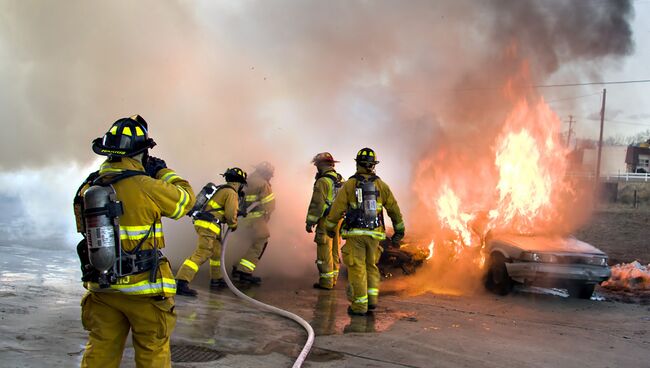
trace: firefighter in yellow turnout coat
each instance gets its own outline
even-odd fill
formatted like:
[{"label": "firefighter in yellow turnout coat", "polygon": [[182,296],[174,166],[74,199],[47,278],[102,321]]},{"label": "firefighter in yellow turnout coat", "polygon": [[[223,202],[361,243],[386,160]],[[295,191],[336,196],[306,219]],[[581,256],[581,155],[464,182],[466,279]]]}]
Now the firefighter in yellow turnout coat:
[{"label": "firefighter in yellow turnout coat", "polygon": [[[83,232],[87,232],[88,238],[81,242],[78,249],[82,263],[84,286],[88,291],[82,300],[82,322],[89,335],[81,367],[119,367],[127,336],[131,331],[137,367],[171,367],[169,340],[175,324],[174,299],[176,288],[170,264],[158,250],[165,247],[161,216],[179,220],[194,204],[194,193],[188,182],[166,167],[164,161],[148,156],[148,149],[156,144],[147,136],[147,122],[138,115],[116,121],[103,138],[96,139],[93,143],[93,149],[97,154],[109,156],[98,172],[99,177],[93,181],[89,180],[81,187],[75,200],[75,214]],[[106,275],[112,275],[110,283],[100,277],[93,263],[93,253],[87,252],[86,241],[91,243],[92,235],[84,225],[84,216],[90,216],[81,211],[76,198],[91,197],[89,186],[104,184],[111,181],[117,199],[122,205],[123,213],[119,218],[119,234],[122,252]]]},{"label": "firefighter in yellow turnout coat", "polygon": [[226,286],[221,273],[221,224],[225,223],[233,232],[237,227],[237,218],[239,203],[239,192],[246,183],[246,172],[236,167],[227,170],[223,175],[226,181],[225,185],[219,187],[211,199],[205,204],[203,210],[194,218],[194,226],[198,236],[198,243],[196,249],[192,255],[186,259],[177,274],[178,295],[196,296],[197,292],[189,287],[188,283],[192,281],[200,266],[210,258],[210,288],[222,288]]},{"label": "firefighter in yellow turnout coat", "polygon": [[377,264],[381,254],[380,240],[386,239],[383,217],[383,208],[391,219],[395,233],[392,239],[393,243],[398,243],[404,236],[405,228],[402,216],[396,200],[387,184],[374,174],[374,168],[377,163],[375,151],[368,148],[364,148],[358,152],[356,159],[357,165],[357,172],[343,186],[339,192],[326,219],[326,226],[328,233],[333,234],[338,222],[345,213],[345,218],[341,233],[342,237],[347,240],[341,251],[343,260],[348,268],[348,297],[351,303],[348,313],[352,315],[365,315],[369,309],[375,309],[378,302],[380,275]]},{"label": "firefighter in yellow turnout coat", "polygon": [[335,285],[338,277],[340,265],[339,254],[339,245],[340,241],[339,226],[336,227],[334,237],[327,236],[325,225],[325,218],[328,214],[337,192],[343,183],[341,175],[336,172],[334,167],[336,162],[329,152],[318,153],[313,159],[312,162],[316,167],[318,171],[314,185],[306,220],[306,231],[312,234],[314,225],[316,228],[314,240],[317,247],[317,258],[316,262],[319,273],[319,282],[314,284],[314,288],[325,289],[332,289]]},{"label": "firefighter in yellow turnout coat", "polygon": [[275,208],[275,197],[271,186],[270,181],[274,174],[274,168],[269,162],[262,162],[255,167],[255,171],[249,176],[245,190],[245,208],[248,209],[251,205],[256,204],[246,215],[242,220],[243,231],[250,237],[252,243],[244,255],[233,268],[232,274],[234,279],[244,282],[259,284],[261,282],[261,278],[252,275],[256,268],[268,244],[270,233],[268,226],[268,222],[271,214]]}]

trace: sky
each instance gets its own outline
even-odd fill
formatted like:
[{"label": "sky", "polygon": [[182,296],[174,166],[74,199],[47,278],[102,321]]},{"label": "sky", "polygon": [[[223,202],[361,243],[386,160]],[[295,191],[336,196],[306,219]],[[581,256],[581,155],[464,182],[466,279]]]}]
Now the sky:
[{"label": "sky", "polygon": [[[338,166],[345,177],[354,174],[353,157],[361,147],[373,147],[379,154],[378,174],[392,187],[408,219],[417,197],[412,180],[414,166],[434,148],[447,145],[488,146],[510,104],[500,95],[510,80],[523,85],[649,79],[650,1],[567,0],[413,1],[407,3],[390,1],[85,1],[52,2],[28,0],[0,0],[0,82],[5,88],[0,89],[0,212],[17,215],[0,217],[0,241],[35,243],[48,247],[71,246],[79,236],[75,234],[71,200],[79,182],[100,163],[90,149],[90,141],[104,134],[113,121],[139,112],[149,123],[151,135],[159,144],[151,151],[193,184],[197,192],[205,181],[220,182],[219,174],[232,165],[251,171],[253,164],[266,159],[277,166],[273,183],[279,203],[275,223],[276,241],[309,259],[311,239],[302,229],[314,176],[311,158],[320,151],[330,151],[342,163]],[[574,114],[578,138],[597,138],[601,86],[525,90],[522,95],[541,95],[563,120]],[[608,86],[606,135],[630,135],[650,128],[649,84]],[[187,218],[177,223],[167,223],[169,237],[191,250],[194,234]],[[281,258],[282,245],[269,256]]]},{"label": "sky", "polygon": [[[650,107],[647,102],[650,95],[650,83],[582,87],[578,88],[548,89],[543,92],[549,95],[547,99],[555,111],[566,123],[569,119],[569,115],[573,115],[576,122],[574,128],[579,138],[598,139],[600,119],[599,114],[603,88],[607,88],[606,107],[606,122],[604,130],[604,137],[614,137],[619,136],[628,137],[650,129]],[[632,27],[635,46],[635,50],[633,54],[616,62],[604,71],[601,78],[594,78],[593,81],[620,81],[648,79],[650,75],[650,26],[647,22],[650,12],[650,1],[645,0],[633,1],[635,16],[632,22]],[[571,82],[567,79],[550,80],[549,84],[556,83]],[[568,130],[568,122],[564,127]]]}]

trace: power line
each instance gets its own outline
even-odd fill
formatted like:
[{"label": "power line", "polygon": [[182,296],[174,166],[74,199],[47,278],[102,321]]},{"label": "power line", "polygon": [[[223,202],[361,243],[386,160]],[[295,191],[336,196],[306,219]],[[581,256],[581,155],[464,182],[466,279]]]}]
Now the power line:
[{"label": "power line", "polygon": [[566,87],[580,86],[599,85],[612,85],[629,84],[646,83],[650,83],[650,79],[644,79],[640,80],[614,81],[589,82],[579,83],[556,84],[540,85],[533,85],[529,87],[536,88],[543,88]]},{"label": "power line", "polygon": [[[646,123],[640,123],[621,121],[615,120],[605,119],[607,123],[625,124],[630,125],[641,126],[645,126],[650,127],[650,122]],[[597,121],[596,119],[587,117],[579,117],[579,118],[591,121]]]},{"label": "power line", "polygon": [[590,97],[595,96],[600,96],[601,93],[599,92],[595,92],[597,93],[594,93],[586,95],[575,96],[571,97],[563,98],[552,100],[546,101],[546,103],[550,104],[552,103],[565,101],[572,100],[576,100],[582,98]]},{"label": "power line", "polygon": [[[534,89],[549,88],[574,87],[583,86],[608,85],[638,84],[645,83],[650,83],[650,79],[641,79],[637,80],[611,81],[586,82],[576,83],[552,84],[524,85],[517,86],[513,86],[512,88],[519,89],[536,88]],[[457,92],[483,91],[492,90],[499,90],[504,88],[502,87],[472,87],[470,88],[463,88],[451,90]]]}]

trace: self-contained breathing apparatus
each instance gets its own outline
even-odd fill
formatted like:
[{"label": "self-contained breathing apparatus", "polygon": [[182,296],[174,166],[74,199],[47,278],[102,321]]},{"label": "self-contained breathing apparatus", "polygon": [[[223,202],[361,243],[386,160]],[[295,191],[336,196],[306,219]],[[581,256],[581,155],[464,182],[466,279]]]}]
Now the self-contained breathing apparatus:
[{"label": "self-contained breathing apparatus", "polygon": [[[213,214],[210,211],[206,210],[206,206],[218,191],[225,188],[236,190],[232,186],[225,184],[217,186],[209,181],[196,196],[196,201],[194,207],[186,214],[194,220],[199,220],[208,221],[216,224],[220,223],[219,219]],[[242,201],[243,193],[240,189],[237,193],[240,198],[240,208]]]},{"label": "self-contained breathing apparatus", "polygon": [[379,192],[375,182],[379,177],[375,175],[366,178],[361,175],[357,174],[351,177],[357,180],[355,191],[356,205],[349,208],[345,215],[344,227],[348,229],[356,228],[367,229],[373,229],[384,225],[383,214],[382,209],[378,210],[377,205],[379,197]]},{"label": "self-contained breathing apparatus", "polygon": [[[97,172],[92,173],[84,182],[77,192],[74,202],[78,231],[84,235],[84,239],[77,245],[77,251],[80,258],[82,271],[82,281],[88,281],[97,282],[102,289],[116,283],[118,278],[151,270],[150,281],[155,281],[159,259],[163,256],[157,249],[154,235],[154,250],[140,250],[143,243],[155,230],[155,221],[134,249],[128,252],[121,248],[119,218],[125,212],[122,203],[118,201],[113,185],[118,181],[137,175],[148,175],[141,171],[125,170],[115,175],[100,176]],[[86,186],[90,186],[85,192],[81,193]]]}]

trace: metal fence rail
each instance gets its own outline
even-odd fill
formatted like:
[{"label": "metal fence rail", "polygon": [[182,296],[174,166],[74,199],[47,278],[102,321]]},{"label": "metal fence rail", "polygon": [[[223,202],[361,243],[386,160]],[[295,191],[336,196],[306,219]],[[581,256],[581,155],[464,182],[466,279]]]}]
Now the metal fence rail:
[{"label": "metal fence rail", "polygon": [[[615,181],[638,182],[650,182],[650,173],[617,173],[613,174],[604,174],[601,176],[601,180],[610,181]],[[595,174],[592,172],[569,172],[566,176],[573,177],[594,178]]]}]

